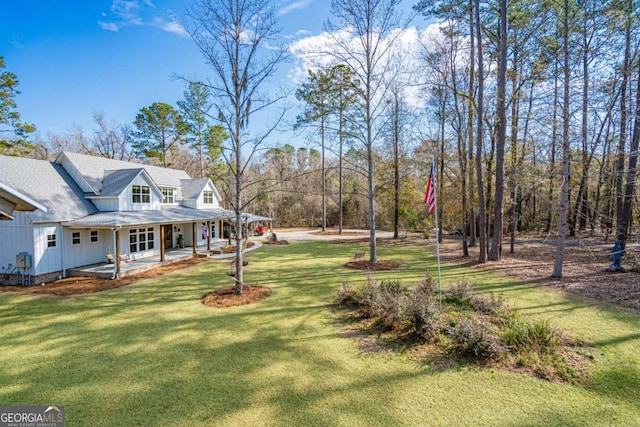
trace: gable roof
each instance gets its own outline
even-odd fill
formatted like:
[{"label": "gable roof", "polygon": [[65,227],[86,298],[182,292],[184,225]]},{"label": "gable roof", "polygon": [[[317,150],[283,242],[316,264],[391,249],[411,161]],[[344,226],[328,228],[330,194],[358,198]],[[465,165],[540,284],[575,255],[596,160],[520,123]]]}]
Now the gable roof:
[{"label": "gable roof", "polygon": [[0,182],[25,195],[45,207],[47,211],[38,210],[24,213],[34,222],[57,222],[66,221],[95,213],[97,210],[93,204],[85,199],[82,191],[61,165],[47,161],[7,156],[0,155]]},{"label": "gable roof", "polygon": [[102,183],[102,191],[100,196],[105,197],[116,197],[122,193],[131,183],[136,178],[140,175],[144,175],[152,188],[160,195],[162,195],[162,191],[158,188],[144,168],[138,168],[136,169],[126,169],[111,171],[105,171],[105,176]]},{"label": "gable roof", "polygon": [[87,191],[91,191],[98,195],[104,193],[104,181],[106,171],[133,169],[144,169],[155,183],[159,187],[168,187],[181,188],[181,180],[190,179],[190,177],[185,171],[118,160],[64,151],[56,158],[56,163],[63,164],[66,158],[82,177],[88,186]]},{"label": "gable roof", "polygon": [[210,178],[198,178],[200,179],[195,179],[181,180],[181,183],[183,191],[183,195],[184,199],[197,199],[198,197],[207,186],[210,181]]},{"label": "gable roof", "polygon": [[104,171],[104,178],[102,182],[101,196],[108,197],[116,197],[145,169],[140,168],[136,169],[127,169],[111,171]]}]

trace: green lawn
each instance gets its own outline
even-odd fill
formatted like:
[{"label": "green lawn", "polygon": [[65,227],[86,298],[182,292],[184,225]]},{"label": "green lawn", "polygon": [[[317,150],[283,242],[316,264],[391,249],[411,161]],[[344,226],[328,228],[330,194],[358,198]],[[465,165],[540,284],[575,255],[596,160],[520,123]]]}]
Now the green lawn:
[{"label": "green lawn", "polygon": [[[555,326],[574,332],[598,349],[589,384],[577,386],[556,384],[513,373],[467,368],[438,371],[416,364],[399,355],[360,353],[354,340],[336,334],[337,326],[327,305],[342,282],[363,283],[364,274],[341,267],[357,246],[309,242],[280,247],[264,247],[252,254],[246,280],[273,288],[273,295],[259,304],[225,309],[212,309],[200,304],[200,297],[211,289],[232,284],[225,276],[228,264],[211,262],[124,288],[92,295],[75,297],[24,296],[0,293],[0,404],[64,405],[67,426],[210,425],[272,426],[469,425],[529,426],[640,425],[640,313],[573,299],[559,293],[457,267],[442,267],[443,283],[467,277],[483,289],[499,294],[526,314],[550,318]],[[379,259],[398,259],[405,265],[399,271],[376,273],[378,277],[400,278],[408,283],[418,281],[427,266],[435,274],[435,258],[422,247],[395,248],[380,246]]]}]

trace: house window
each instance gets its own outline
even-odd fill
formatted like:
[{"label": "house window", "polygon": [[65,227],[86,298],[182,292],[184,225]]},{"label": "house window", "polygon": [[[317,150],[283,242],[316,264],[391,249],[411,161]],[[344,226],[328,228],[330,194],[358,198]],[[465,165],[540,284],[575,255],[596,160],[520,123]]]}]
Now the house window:
[{"label": "house window", "polygon": [[73,245],[77,245],[81,243],[80,236],[80,232],[73,232],[72,235],[72,243]]},{"label": "house window", "polygon": [[154,249],[154,232],[153,228],[142,228],[130,230],[130,251],[131,253]]},{"label": "house window", "polygon": [[150,203],[150,187],[143,185],[132,185],[132,203]]},{"label": "house window", "polygon": [[97,230],[94,230],[90,231],[90,242],[98,242],[98,232]]},{"label": "house window", "polygon": [[137,234],[137,230],[130,230],[130,252],[133,253],[138,251],[137,239],[138,235]]},{"label": "house window", "polygon": [[150,249],[154,249],[154,229],[152,228],[148,228],[147,231],[147,248]]},{"label": "house window", "polygon": [[50,234],[48,235],[47,236],[47,247],[56,247],[56,234]]},{"label": "house window", "polygon": [[206,191],[203,191],[203,200],[205,204],[213,204],[213,192],[209,190],[205,190]]},{"label": "house window", "polygon": [[174,189],[170,188],[162,188],[162,193],[164,197],[163,204],[172,204],[175,202],[174,193]]}]

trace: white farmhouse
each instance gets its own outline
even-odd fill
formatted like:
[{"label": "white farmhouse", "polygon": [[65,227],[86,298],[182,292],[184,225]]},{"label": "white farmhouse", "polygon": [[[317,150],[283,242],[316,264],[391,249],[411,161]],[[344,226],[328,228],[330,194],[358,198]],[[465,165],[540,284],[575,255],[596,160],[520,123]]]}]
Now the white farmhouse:
[{"label": "white farmhouse", "polygon": [[164,262],[166,251],[175,248],[191,247],[195,256],[197,246],[209,246],[212,240],[220,239],[223,222],[228,220],[232,213],[221,208],[221,197],[210,179],[193,179],[184,171],[67,152],[62,152],[54,162],[0,155],[0,184],[6,196],[20,195],[35,204],[35,211],[15,211],[0,221],[0,266],[6,271],[7,266],[20,262],[21,272],[26,271],[35,283],[45,282],[60,277],[66,277],[71,269],[111,261],[112,278],[121,276],[121,258],[130,261],[158,257],[158,262]]}]

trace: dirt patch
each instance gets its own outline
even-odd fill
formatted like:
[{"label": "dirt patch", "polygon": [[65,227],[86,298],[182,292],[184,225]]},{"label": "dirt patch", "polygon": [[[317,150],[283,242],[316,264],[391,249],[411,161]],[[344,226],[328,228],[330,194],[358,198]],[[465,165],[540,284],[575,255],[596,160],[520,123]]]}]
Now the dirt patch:
[{"label": "dirt patch", "polygon": [[385,271],[394,270],[398,269],[401,265],[399,262],[384,260],[377,260],[374,264],[367,260],[358,260],[356,261],[351,261],[344,264],[345,267],[359,270],[370,271]]},{"label": "dirt patch", "polygon": [[235,294],[235,286],[231,285],[208,293],[202,297],[202,304],[215,308],[220,308],[236,306],[254,303],[261,301],[268,297],[272,292],[270,288],[261,286],[253,285],[244,288],[242,294]]},{"label": "dirt patch", "polygon": [[[610,265],[610,255],[613,244],[602,245],[602,241],[581,239],[568,239],[564,259],[562,279],[552,278],[556,248],[554,242],[535,242],[531,239],[521,240],[514,246],[514,253],[509,253],[509,245],[504,246],[501,261],[478,264],[478,247],[469,248],[470,257],[462,257],[461,241],[445,239],[440,247],[441,261],[487,271],[493,271],[525,282],[562,290],[572,294],[586,297],[613,304],[640,310],[640,274],[635,272],[617,273],[602,272],[602,269]],[[621,265],[625,266],[639,255],[640,250],[635,247],[627,249],[627,254]]]},{"label": "dirt patch", "polygon": [[61,296],[65,296],[92,293],[127,286],[142,280],[155,277],[201,263],[211,260],[205,257],[197,257],[163,266],[134,275],[119,279],[104,279],[84,277],[71,277],[47,283],[43,286],[39,285],[32,285],[31,287],[11,286],[0,286],[0,291],[8,291],[21,293],[42,294],[49,294]]}]

